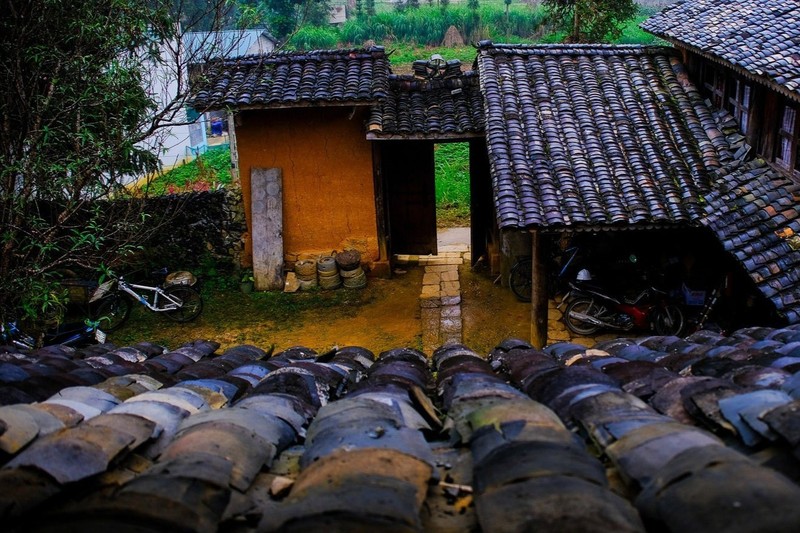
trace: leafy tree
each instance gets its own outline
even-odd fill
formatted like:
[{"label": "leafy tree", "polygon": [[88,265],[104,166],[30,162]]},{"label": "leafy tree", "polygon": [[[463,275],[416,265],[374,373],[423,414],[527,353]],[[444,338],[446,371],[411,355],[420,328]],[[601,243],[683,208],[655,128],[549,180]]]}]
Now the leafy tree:
[{"label": "leafy tree", "polygon": [[543,3],[550,12],[554,19],[570,28],[567,38],[568,42],[600,42],[617,38],[621,33],[621,25],[637,13],[638,7],[635,0],[544,0]]},{"label": "leafy tree", "polygon": [[292,33],[304,24],[322,25],[327,24],[330,11],[330,0],[242,0],[242,5],[256,8],[263,16],[272,35],[283,42],[288,41]]},{"label": "leafy tree", "polygon": [[[135,177],[158,169],[156,134],[166,126],[186,122],[185,101],[189,91],[185,64],[201,57],[186,58],[179,45],[183,31],[191,30],[192,20],[209,22],[207,17],[182,11],[183,3],[170,0],[5,0],[0,25],[0,118],[0,319],[7,319],[9,314],[40,316],[58,309],[64,298],[55,276],[63,269],[96,269],[137,251],[150,235],[159,230],[164,221],[145,214],[140,199],[132,197],[126,185]],[[205,3],[206,12],[213,13],[211,27],[221,27],[220,18],[229,13],[227,0],[212,0]]]},{"label": "leafy tree", "polygon": [[374,17],[376,13],[375,4],[375,0],[366,0],[366,9],[367,15],[369,18]]}]

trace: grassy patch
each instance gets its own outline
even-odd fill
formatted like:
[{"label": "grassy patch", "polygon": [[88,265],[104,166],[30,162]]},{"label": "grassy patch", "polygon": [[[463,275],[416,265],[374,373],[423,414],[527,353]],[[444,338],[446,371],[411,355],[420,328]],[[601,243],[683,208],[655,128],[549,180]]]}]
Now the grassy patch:
[{"label": "grassy patch", "polygon": [[151,179],[147,185],[147,194],[156,195],[171,194],[188,191],[200,191],[213,189],[230,184],[232,179],[231,171],[230,148],[211,148],[205,153],[199,156],[192,161],[174,168]]},{"label": "grassy patch", "polygon": [[447,143],[436,145],[435,154],[435,168],[436,172],[435,183],[437,218],[437,226],[458,226],[469,225],[470,207],[469,143]]},{"label": "grassy patch", "polygon": [[647,32],[639,28],[639,24],[645,20],[651,15],[641,14],[629,20],[624,25],[621,36],[613,43],[621,44],[667,45],[666,42]]},{"label": "grassy patch", "polygon": [[175,349],[178,345],[198,338],[219,339],[231,334],[235,330],[246,331],[250,340],[265,348],[271,344],[275,332],[298,329],[310,321],[324,320],[326,313],[340,317],[355,314],[363,306],[371,302],[375,295],[370,291],[341,289],[333,291],[320,290],[296,293],[266,292],[243,294],[237,289],[221,289],[205,287],[202,291],[204,302],[204,311],[198,319],[190,323],[180,324],[136,304],[129,320],[121,329],[111,334],[112,342],[119,346],[131,345],[144,339]]}]

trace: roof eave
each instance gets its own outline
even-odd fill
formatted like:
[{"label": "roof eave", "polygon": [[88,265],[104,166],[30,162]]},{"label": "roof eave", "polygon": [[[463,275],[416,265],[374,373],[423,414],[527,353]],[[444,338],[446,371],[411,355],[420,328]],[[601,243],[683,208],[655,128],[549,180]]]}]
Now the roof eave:
[{"label": "roof eave", "polygon": [[761,75],[755,74],[748,70],[716,55],[705,51],[669,35],[657,33],[650,31],[644,30],[673,44],[677,48],[682,48],[731,69],[746,78],[766,86],[772,89],[786,97],[800,103],[800,94],[790,90],[784,86],[779,84],[768,78]]},{"label": "roof eave", "polygon": [[277,109],[294,109],[324,107],[369,107],[377,104],[380,101],[374,100],[369,101],[317,101],[299,102],[266,104],[240,105],[210,105],[202,108],[203,111],[227,110],[236,111],[266,110]]},{"label": "roof eave", "polygon": [[486,137],[484,132],[435,133],[436,132],[426,133],[392,134],[372,131],[367,133],[366,139],[372,141],[414,140],[447,141],[452,141],[467,140]]}]

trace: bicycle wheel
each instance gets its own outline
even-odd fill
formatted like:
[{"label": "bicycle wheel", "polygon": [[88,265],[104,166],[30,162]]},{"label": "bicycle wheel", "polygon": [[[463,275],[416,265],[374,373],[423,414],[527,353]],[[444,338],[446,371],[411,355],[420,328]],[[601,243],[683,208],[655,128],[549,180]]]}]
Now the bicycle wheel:
[{"label": "bicycle wheel", "polygon": [[118,294],[113,294],[102,299],[97,306],[93,316],[95,320],[99,321],[99,328],[103,331],[109,332],[117,330],[128,320],[131,310],[131,302],[126,298]]},{"label": "bicycle wheel", "polygon": [[586,298],[578,298],[569,303],[564,313],[564,320],[567,327],[570,331],[578,335],[584,336],[588,336],[593,334],[600,330],[600,326],[595,325],[580,318],[579,314],[597,317],[602,313],[602,308],[594,303],[593,300]]},{"label": "bicycle wheel", "polygon": [[174,300],[180,305],[164,312],[167,317],[178,322],[187,322],[195,319],[201,314],[203,307],[203,302],[202,297],[199,292],[192,288],[187,286],[171,286],[164,291],[167,296],[161,303],[161,307],[165,308],[174,304],[171,300]]},{"label": "bicycle wheel", "polygon": [[680,307],[674,304],[670,304],[660,308],[653,309],[652,323],[654,331],[659,335],[668,336],[679,335],[684,327],[684,317]]},{"label": "bicycle wheel", "polygon": [[512,291],[519,301],[530,302],[532,297],[532,263],[530,259],[524,259],[517,262],[511,269],[509,277],[509,285]]}]

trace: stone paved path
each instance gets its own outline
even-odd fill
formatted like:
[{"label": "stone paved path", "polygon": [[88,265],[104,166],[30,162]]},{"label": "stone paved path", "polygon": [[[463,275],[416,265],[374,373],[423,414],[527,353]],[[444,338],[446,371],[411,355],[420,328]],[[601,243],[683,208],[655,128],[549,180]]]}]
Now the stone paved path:
[{"label": "stone paved path", "polygon": [[439,255],[431,256],[397,255],[394,262],[399,266],[419,265],[425,268],[420,299],[420,308],[422,327],[422,337],[423,351],[430,355],[434,349],[442,345],[462,342],[461,290],[459,276],[459,266],[470,261],[469,245],[459,241],[464,239],[454,239],[455,242],[439,242]]}]

